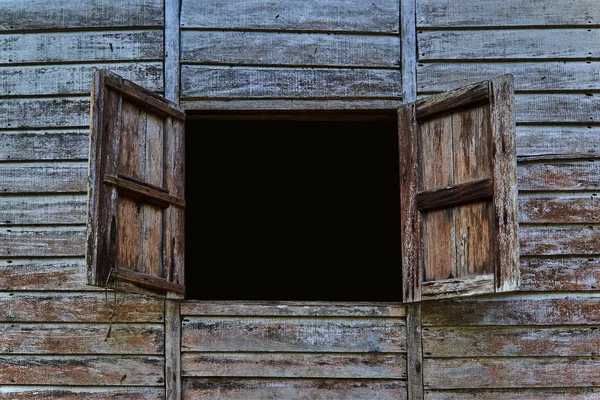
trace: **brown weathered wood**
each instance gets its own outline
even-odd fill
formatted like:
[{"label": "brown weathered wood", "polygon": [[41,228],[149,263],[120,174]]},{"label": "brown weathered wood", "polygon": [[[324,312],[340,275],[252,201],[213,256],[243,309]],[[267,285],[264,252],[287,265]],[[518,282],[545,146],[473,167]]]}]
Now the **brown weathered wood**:
[{"label": "brown weathered wood", "polygon": [[520,235],[521,254],[530,256],[534,255],[538,256],[561,255],[590,255],[594,256],[600,254],[600,227],[596,226],[568,226],[564,227],[529,227],[521,230]]},{"label": "brown weathered wood", "polygon": [[532,190],[598,190],[600,187],[600,163],[593,160],[584,160],[580,161],[564,161],[537,163],[528,163],[520,165],[518,169],[518,180],[519,190],[527,191]]},{"label": "brown weathered wood", "polygon": [[398,354],[353,354],[333,353],[329,354],[317,353],[184,353],[182,357],[182,376],[209,377],[256,377],[289,378],[342,378],[365,379],[406,379],[406,359],[404,355]]},{"label": "brown weathered wood", "polygon": [[595,327],[572,327],[568,326],[554,327],[428,327],[423,329],[423,350],[426,356],[436,358],[447,357],[557,357],[596,356],[600,345],[600,331]]},{"label": "brown weathered wood", "polygon": [[84,195],[62,195],[40,196],[31,195],[25,196],[16,196],[4,197],[0,203],[0,225],[27,225],[72,224],[80,225],[85,222],[85,216],[87,209],[86,199]]},{"label": "brown weathered wood", "polygon": [[8,324],[0,324],[0,350],[5,354],[126,354],[163,355],[164,330],[162,325],[147,325],[113,324],[107,339],[107,324],[29,324],[12,323]]},{"label": "brown weathered wood", "polygon": [[426,100],[417,100],[417,119],[420,121],[424,119],[433,117],[434,115],[456,110],[465,107],[470,107],[489,100],[488,88],[489,84],[486,81],[450,91],[430,96]]},{"label": "brown weathered wood", "polygon": [[[319,66],[389,68],[399,68],[399,40],[397,36],[332,34],[317,33],[250,32],[244,31],[182,31],[182,63],[236,65]],[[218,42],[220,46],[213,46]]]},{"label": "brown weathered wood", "polygon": [[86,180],[87,170],[86,163],[82,162],[29,162],[25,163],[0,163],[0,193],[82,193],[86,190],[83,184]]},{"label": "brown weathered wood", "polygon": [[423,358],[422,335],[422,315],[421,304],[417,303],[407,304],[407,316],[406,320],[407,330],[407,386],[408,398],[416,400],[420,400],[424,399],[423,384]]},{"label": "brown weathered wood", "polygon": [[549,194],[535,195],[519,195],[519,221],[522,223],[597,223],[600,219],[600,200],[597,193],[582,193],[580,194],[569,194],[553,195]]},{"label": "brown weathered wood", "polygon": [[366,303],[312,302],[270,301],[266,302],[248,301],[203,301],[199,302],[187,301],[182,303],[181,308],[182,315],[199,316],[312,316],[326,317],[328,316],[343,317],[405,317],[405,306],[400,303]]},{"label": "brown weathered wood", "polygon": [[[114,304],[114,297],[111,292],[109,297],[103,293],[54,293],[50,292],[28,293],[6,293],[0,293],[0,321],[5,322],[73,322],[108,323]],[[133,295],[118,294],[114,314],[110,320],[114,323],[121,322],[135,322],[154,323],[163,321],[163,302],[146,297]]]},{"label": "brown weathered wood", "polygon": [[600,287],[600,274],[598,274],[600,266],[600,259],[594,258],[522,258],[520,263],[521,277],[521,289],[525,291],[597,291]]},{"label": "brown weathered wood", "polygon": [[89,111],[90,103],[88,98],[68,97],[70,98],[12,98],[0,99],[0,129],[11,129],[20,128],[24,129],[35,128],[74,128],[76,127],[87,128],[90,122],[89,117]]},{"label": "brown weathered wood", "polygon": [[54,4],[40,0],[27,0],[16,2],[4,2],[0,4],[0,30],[4,31],[23,30],[31,30],[36,31],[46,29],[57,30],[83,28],[108,28],[137,26],[144,27],[159,27],[163,25],[162,2],[158,0],[127,0],[116,3],[109,0],[97,0],[84,6],[77,0],[65,0]]},{"label": "brown weathered wood", "polygon": [[490,390],[439,390],[441,391],[432,390],[426,391],[427,400],[587,400],[600,394],[600,389],[594,388],[585,388],[579,387],[577,388],[537,388],[526,389],[518,388]]},{"label": "brown weathered wood", "polygon": [[600,303],[600,297],[594,293],[578,294],[561,293],[557,294],[533,294],[496,297],[465,299],[458,301],[443,301],[432,303],[423,303],[423,326],[442,325],[454,326],[473,325],[584,325],[595,325],[600,323],[600,314],[598,310]]},{"label": "brown weathered wood", "polygon": [[397,1],[388,0],[380,1],[374,4],[348,2],[340,3],[333,0],[308,0],[300,4],[292,0],[274,0],[262,1],[257,3],[238,0],[201,1],[185,0],[182,5],[181,27],[186,29],[193,28],[208,28],[216,30],[226,29],[261,30],[326,31],[399,33],[398,25],[399,5]]},{"label": "brown weathered wood", "polygon": [[346,318],[304,318],[292,317],[288,318],[274,317],[266,318],[212,317],[198,317],[186,316],[182,325],[182,351],[187,352],[323,352],[331,353],[344,352],[380,352],[391,353],[406,352],[406,334],[403,319],[363,318],[354,319]]},{"label": "brown weathered wood", "polygon": [[52,160],[56,161],[63,160],[87,160],[89,147],[89,130],[77,130],[46,130],[24,131],[0,131],[0,160],[5,161],[37,161]]},{"label": "brown weathered wood", "polygon": [[[182,65],[181,74],[181,82],[182,98],[215,99],[326,99],[345,98],[351,99],[370,98],[401,98],[401,75],[399,70],[389,69],[306,68],[262,67],[235,67]],[[306,106],[289,104],[278,107],[270,100],[269,104],[249,103],[241,108],[255,107],[259,109],[280,108],[324,108],[324,104],[317,105],[313,102]],[[355,108],[351,105],[342,106],[334,103],[330,108]],[[186,109],[203,108],[193,103],[188,103]],[[372,104],[363,107],[376,108],[382,105]],[[241,105],[231,105],[237,109]]]},{"label": "brown weathered wood", "polygon": [[185,206],[185,200],[169,195],[163,190],[158,190],[154,187],[150,187],[147,185],[133,181],[133,180],[107,175],[104,180],[104,182],[115,186],[129,197],[145,201],[146,203],[153,204],[164,209],[170,205]]},{"label": "brown weathered wood", "polygon": [[9,396],[14,400],[28,400],[51,399],[59,398],[63,400],[83,400],[92,398],[98,400],[159,400],[164,399],[164,389],[160,388],[149,388],[139,387],[135,388],[85,387],[64,387],[66,386],[28,387],[8,386],[0,389],[0,396]]},{"label": "brown weathered wood", "polygon": [[85,249],[85,239],[84,228],[79,226],[34,227],[0,227],[0,257],[30,257],[43,256],[47,257],[66,256],[83,256]]},{"label": "brown weathered wood", "polygon": [[182,322],[180,310],[180,301],[173,298],[173,293],[168,293],[165,303],[165,334],[164,338],[165,350],[165,400],[179,400],[183,397],[181,395],[182,383],[182,370],[181,361],[182,357],[181,350],[181,342]]},{"label": "brown weathered wood", "polygon": [[187,400],[200,398],[214,400],[259,398],[299,398],[315,400],[328,400],[333,398],[337,399],[354,400],[374,399],[383,400],[407,400],[406,382],[401,380],[365,379],[356,380],[348,379],[253,379],[219,378],[199,378],[191,379],[184,379],[183,388],[183,399]]},{"label": "brown weathered wood", "polygon": [[424,386],[429,389],[479,388],[526,387],[595,387],[600,374],[600,360],[594,357],[590,358],[581,357],[575,358],[550,358],[471,358],[449,359],[426,359],[424,363]]},{"label": "brown weathered wood", "polygon": [[185,287],[182,285],[167,281],[164,279],[155,277],[155,276],[134,271],[113,269],[110,276],[116,279],[132,283],[136,283],[142,286],[145,286],[157,289],[162,289],[182,293],[185,291]]},{"label": "brown weathered wood", "polygon": [[459,205],[488,199],[492,197],[493,193],[493,179],[490,177],[471,182],[449,186],[420,192],[416,195],[417,207],[420,211],[426,211],[440,208],[444,208],[453,205]]},{"label": "brown weathered wood", "polygon": [[421,294],[422,298],[428,300],[450,298],[458,296],[468,296],[493,293],[495,279],[494,274],[489,274],[485,275],[477,275],[473,277],[469,277],[461,276],[459,279],[455,278],[441,280],[437,278],[435,281],[422,283]]},{"label": "brown weathered wood", "polygon": [[85,284],[85,264],[83,258],[71,258],[64,257],[57,259],[48,258],[38,259],[5,259],[0,262],[0,291],[23,290],[70,291],[88,290],[93,289]]},{"label": "brown weathered wood", "polygon": [[154,356],[121,356],[0,356],[0,366],[3,372],[0,376],[0,384],[7,385],[96,385],[101,382],[105,386],[161,386],[164,381],[163,358]]}]

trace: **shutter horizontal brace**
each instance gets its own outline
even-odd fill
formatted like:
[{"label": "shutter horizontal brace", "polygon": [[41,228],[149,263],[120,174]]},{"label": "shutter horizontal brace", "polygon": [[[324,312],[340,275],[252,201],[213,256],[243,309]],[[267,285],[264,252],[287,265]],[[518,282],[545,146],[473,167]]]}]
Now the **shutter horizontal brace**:
[{"label": "shutter horizontal brace", "polygon": [[479,201],[488,200],[493,197],[493,177],[487,177],[480,180],[419,192],[416,196],[417,209],[422,212]]},{"label": "shutter horizontal brace", "polygon": [[171,282],[170,282],[165,279],[142,273],[123,269],[113,268],[110,273],[112,278],[128,282],[155,289],[160,289],[173,292],[184,293],[185,289],[183,285]]},{"label": "shutter horizontal brace", "polygon": [[495,289],[494,283],[495,279],[494,274],[487,274],[471,277],[462,277],[443,280],[438,280],[430,282],[422,282],[421,292],[422,300],[429,300],[453,297],[459,295],[464,296],[494,293]]},{"label": "shutter horizontal brace", "polygon": [[161,188],[156,188],[146,183],[120,177],[109,175],[105,175],[104,179],[104,183],[116,186],[120,192],[130,197],[143,202],[155,205],[161,208],[166,208],[172,205],[180,207],[185,207],[185,201],[167,193]]},{"label": "shutter horizontal brace", "polygon": [[486,81],[458,89],[433,95],[416,102],[416,118],[419,122],[437,115],[451,112],[455,112],[468,107],[472,107],[481,103],[489,102],[490,97],[489,90],[489,83]]}]

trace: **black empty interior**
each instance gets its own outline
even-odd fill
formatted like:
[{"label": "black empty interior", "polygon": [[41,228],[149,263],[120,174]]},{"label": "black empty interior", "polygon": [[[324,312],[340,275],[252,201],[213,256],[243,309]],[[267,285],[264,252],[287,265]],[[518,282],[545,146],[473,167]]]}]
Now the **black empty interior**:
[{"label": "black empty interior", "polygon": [[401,275],[397,127],[395,121],[318,121],[196,120],[186,124],[186,298],[202,300],[303,300],[326,301],[401,301]]}]

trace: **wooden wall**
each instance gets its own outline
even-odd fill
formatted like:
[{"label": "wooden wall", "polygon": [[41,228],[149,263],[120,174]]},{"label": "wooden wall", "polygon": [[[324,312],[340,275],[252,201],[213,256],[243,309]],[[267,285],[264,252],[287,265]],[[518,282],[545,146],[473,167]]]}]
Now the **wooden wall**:
[{"label": "wooden wall", "polygon": [[580,400],[600,397],[600,360],[597,356],[600,345],[600,258],[600,203],[597,196],[600,185],[600,78],[600,65],[598,48],[600,7],[592,0],[522,2],[518,0],[492,1],[456,0],[417,0],[418,88],[420,96],[506,73],[514,73],[516,82],[519,206],[521,249],[522,293],[507,296],[423,304],[423,341],[425,398],[429,400],[470,399],[559,399]]},{"label": "wooden wall", "polygon": [[23,399],[39,398],[158,399],[164,396],[164,345],[163,302],[148,298],[119,294],[112,319],[113,297],[85,285],[84,262],[84,239],[86,208],[89,107],[92,68],[106,67],[156,91],[163,91],[163,0],[63,0],[59,1],[25,0],[20,1],[0,1],[0,398]]},{"label": "wooden wall", "polygon": [[182,355],[183,399],[227,400],[232,399],[304,399],[319,400],[332,399],[361,400],[365,399],[392,400],[406,399],[406,342],[405,313],[403,305],[380,304],[374,305],[355,303],[328,304],[320,303],[197,302],[182,304]]},{"label": "wooden wall", "polygon": [[199,109],[211,107],[232,109],[285,108],[390,108],[399,104],[402,90],[400,65],[399,0],[379,0],[371,2],[327,0],[275,0],[255,1],[233,0],[183,0],[181,11],[181,84],[182,104],[188,108]]}]

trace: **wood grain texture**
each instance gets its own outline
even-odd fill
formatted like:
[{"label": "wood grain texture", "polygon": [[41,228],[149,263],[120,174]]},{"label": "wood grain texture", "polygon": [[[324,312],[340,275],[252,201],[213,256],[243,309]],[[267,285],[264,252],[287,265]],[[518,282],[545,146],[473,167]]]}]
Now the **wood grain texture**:
[{"label": "wood grain texture", "polygon": [[372,98],[370,99],[347,97],[349,98],[306,99],[281,98],[253,99],[241,98],[235,99],[219,98],[213,99],[209,98],[204,100],[182,99],[181,104],[188,110],[232,110],[236,111],[245,110],[263,111],[267,109],[272,111],[281,110],[287,111],[292,110],[310,111],[319,110],[334,110],[339,112],[341,110],[383,110],[381,109],[394,110],[398,108],[403,104],[401,98],[383,99]]},{"label": "wood grain texture", "polygon": [[[181,13],[181,1],[177,0],[164,0],[164,71],[165,69],[164,80],[165,98],[179,104],[180,88],[180,67],[181,45],[181,33],[180,29]],[[180,392],[177,396],[180,397]]]},{"label": "wood grain texture", "polygon": [[426,357],[438,358],[475,357],[558,357],[597,356],[600,343],[600,333],[597,327],[571,327],[567,326],[555,327],[428,327],[423,329],[423,350]]},{"label": "wood grain texture", "polygon": [[423,357],[422,334],[422,309],[420,303],[407,304],[407,387],[408,397],[412,400],[421,400],[424,398],[423,375]]},{"label": "wood grain texture", "polygon": [[124,356],[0,356],[0,364],[2,371],[0,378],[0,383],[4,385],[96,385],[101,382],[104,386],[161,386],[164,381],[163,358],[152,356]]},{"label": "wood grain texture", "polygon": [[47,225],[62,224],[71,225],[75,224],[79,225],[85,223],[85,215],[87,211],[86,199],[84,195],[53,195],[49,196],[21,195],[19,196],[11,196],[3,198],[0,204],[0,225]]},{"label": "wood grain texture", "polygon": [[582,28],[559,29],[493,30],[418,31],[419,61],[444,60],[463,60],[532,59],[538,60],[545,59],[588,59],[597,58],[600,54],[593,45],[600,39],[600,28]]},{"label": "wood grain texture", "polygon": [[[348,98],[399,98],[401,94],[401,76],[399,70],[357,69],[295,68],[223,67],[183,65],[181,72],[182,98],[215,99],[275,99]],[[265,104],[255,103],[257,108],[272,108]],[[312,104],[304,106],[300,102],[298,107],[315,108]],[[295,108],[293,104],[284,105],[284,108]],[[276,108],[276,102],[270,101],[270,105]],[[334,103],[330,108],[341,107]],[[185,108],[197,107],[191,104]],[[352,107],[351,103],[345,107]],[[327,107],[322,105],[316,108]],[[377,107],[376,103],[371,107]]]},{"label": "wood grain texture", "polygon": [[0,131],[0,161],[32,161],[87,160],[89,149],[89,130],[78,129],[64,130],[43,129],[41,130],[26,130]]},{"label": "wood grain texture", "polygon": [[570,26],[577,25],[585,26],[600,24],[600,18],[597,13],[597,3],[593,0],[576,0],[569,2],[568,7],[569,12],[565,12],[565,5],[549,0],[539,0],[534,3],[524,3],[518,0],[511,0],[499,2],[493,0],[473,1],[450,0],[441,4],[434,0],[418,1],[417,14],[417,25],[422,28],[441,27],[445,28],[458,27],[501,27],[524,26],[540,26],[544,27],[566,25]]},{"label": "wood grain texture", "polygon": [[182,4],[181,28],[240,29],[249,30],[258,29],[286,31],[284,30],[307,31],[343,31],[366,32],[399,33],[399,2],[390,0],[385,0],[371,3],[351,2],[340,3],[334,0],[310,0],[299,3],[293,0],[270,0],[258,2],[249,2],[241,0],[220,0],[216,1],[204,0],[200,1],[185,0]]},{"label": "wood grain texture", "polygon": [[521,289],[525,291],[597,291],[600,287],[600,259],[596,258],[573,258],[521,258]]},{"label": "wood grain texture", "polygon": [[0,129],[12,129],[19,128],[23,129],[34,128],[70,128],[75,127],[88,128],[90,120],[89,111],[90,102],[88,98],[68,97],[70,98],[16,98],[0,99]]},{"label": "wood grain texture", "polygon": [[600,163],[595,160],[585,160],[587,161],[553,162],[521,164],[517,169],[518,179],[518,189],[522,191],[569,190],[590,190],[595,191],[600,188]]},{"label": "wood grain texture", "polygon": [[9,0],[1,0],[0,5],[0,30],[4,31],[45,30],[51,30],[85,28],[108,28],[137,26],[146,27],[160,27],[163,23],[162,1],[157,0],[127,0],[116,3],[109,0],[96,0],[83,3],[75,0],[67,0],[56,3],[52,3],[41,0],[28,0],[16,2]]},{"label": "wood grain texture", "polygon": [[544,194],[538,195],[529,195],[525,194],[519,196],[519,221],[522,223],[597,223],[600,219],[600,200],[596,193],[570,193],[559,195]]},{"label": "wood grain texture", "polygon": [[84,228],[80,226],[30,227],[0,227],[0,257],[8,258],[11,257],[31,257],[42,256],[46,257],[67,256],[83,256],[85,249],[85,239]]},{"label": "wood grain texture", "polygon": [[406,334],[403,319],[362,318],[358,319],[342,318],[304,318],[292,317],[288,318],[274,317],[266,318],[212,317],[196,317],[186,316],[182,323],[182,352],[323,352],[334,353],[339,352],[390,353],[406,352]]},{"label": "wood grain texture", "polygon": [[184,379],[183,388],[183,399],[187,400],[191,399],[224,400],[253,398],[257,399],[280,398],[290,398],[318,400],[340,399],[351,400],[376,399],[381,400],[407,400],[406,385],[402,380],[378,380],[362,379],[358,380],[342,379],[261,379],[209,378],[191,379]]},{"label": "wood grain texture", "polygon": [[589,126],[517,126],[517,156],[519,161],[536,160],[592,158],[596,158],[600,153],[600,127],[588,125]]},{"label": "wood grain texture", "polygon": [[521,254],[530,256],[535,255],[551,256],[564,255],[596,255],[600,254],[600,226],[578,226],[556,227],[540,227],[522,228],[520,232]]},{"label": "wood grain texture", "polygon": [[[5,322],[71,322],[108,323],[114,303],[114,296],[110,292],[108,296],[103,293],[58,293],[48,292],[30,293],[26,292],[16,293],[9,293],[5,292],[0,294],[0,321]],[[125,322],[155,323],[163,321],[163,302],[148,297],[123,294],[117,294],[117,304],[112,319],[112,323]]]},{"label": "wood grain texture", "polygon": [[401,64],[403,88],[403,99],[407,102],[412,102],[417,100],[417,57],[416,16],[416,0],[406,0],[400,2],[400,36]]},{"label": "wood grain texture", "polygon": [[163,355],[164,332],[163,325],[149,325],[113,324],[108,338],[106,324],[35,324],[5,323],[0,325],[0,351],[4,354],[104,354],[124,354]]},{"label": "wood grain texture", "polygon": [[599,120],[598,114],[600,111],[600,96],[594,96],[593,93],[580,93],[578,94],[522,94],[515,97],[516,106],[515,104],[516,119],[518,123],[534,123],[541,124],[560,123],[565,124],[569,123],[587,125],[591,124],[596,125]]},{"label": "wood grain texture", "polygon": [[275,316],[283,316],[298,317],[302,316],[337,317],[405,317],[405,306],[400,303],[367,303],[309,302],[271,301],[267,302],[245,301],[205,301],[199,302],[187,301],[181,304],[181,315],[186,316]]},{"label": "wood grain texture", "polygon": [[182,357],[182,376],[209,377],[243,377],[286,378],[335,378],[358,379],[406,379],[406,357],[400,354],[381,354],[371,353],[367,354],[319,353],[184,353]]},{"label": "wood grain texture", "polygon": [[129,388],[92,387],[38,386],[28,386],[24,387],[14,386],[5,386],[0,389],[0,398],[9,398],[13,400],[29,400],[52,399],[59,398],[63,400],[82,400],[92,398],[96,400],[160,400],[164,399],[164,388],[147,388],[143,387]]},{"label": "wood grain texture", "polygon": [[561,325],[597,325],[600,321],[600,297],[597,293],[579,294],[563,293],[565,294],[524,294],[509,296],[495,296],[465,299],[458,301],[442,301],[432,304],[424,303],[423,310],[423,326],[445,325],[452,326],[477,325],[538,325],[542,326]]},{"label": "wood grain texture", "polygon": [[154,60],[162,60],[163,38],[162,30],[154,30],[91,32],[70,32],[48,33],[14,34],[8,34],[0,36],[0,64],[8,65],[13,64],[33,64],[96,61],[120,61],[129,60],[133,61]]},{"label": "wood grain texture", "polygon": [[594,388],[585,388],[579,387],[577,388],[556,388],[524,389],[520,388],[480,390],[430,390],[426,391],[426,399],[429,400],[586,400],[593,399],[600,394],[600,389]]},{"label": "wood grain texture", "polygon": [[87,163],[81,162],[32,162],[30,163],[0,163],[0,193],[82,193],[86,191],[85,183],[87,179]]},{"label": "wood grain texture", "polygon": [[426,359],[424,363],[424,384],[427,389],[484,388],[521,387],[594,387],[599,378],[600,370],[600,360],[594,357],[588,358],[472,358],[450,359]]},{"label": "wood grain texture", "polygon": [[359,35],[308,33],[301,34],[295,33],[204,31],[183,31],[181,39],[182,63],[218,64],[229,65],[282,65],[357,67],[374,67],[399,68],[399,40],[397,36]]},{"label": "wood grain texture", "polygon": [[[173,293],[168,293],[166,298],[172,298],[165,301],[165,331],[164,342],[165,346],[164,350],[165,362],[165,400],[179,400],[183,397],[181,393],[182,387],[182,349],[181,344],[182,320],[180,312],[180,306],[181,302],[177,299],[173,299]],[[181,297],[178,293],[175,297]]]},{"label": "wood grain texture", "polygon": [[136,63],[88,64],[70,65],[60,65],[5,67],[0,70],[0,96],[9,96],[71,95],[86,95],[90,93],[91,87],[91,76],[93,68],[106,68],[128,79],[135,81],[153,91],[161,91],[163,87],[163,72],[162,63],[156,62],[138,62]]},{"label": "wood grain texture", "polygon": [[13,290],[18,291],[24,290],[57,291],[71,291],[94,290],[94,288],[85,284],[85,267],[83,258],[74,258],[60,257],[62,258],[24,259],[19,259],[13,260],[9,258],[0,260],[0,291],[9,291]]}]

